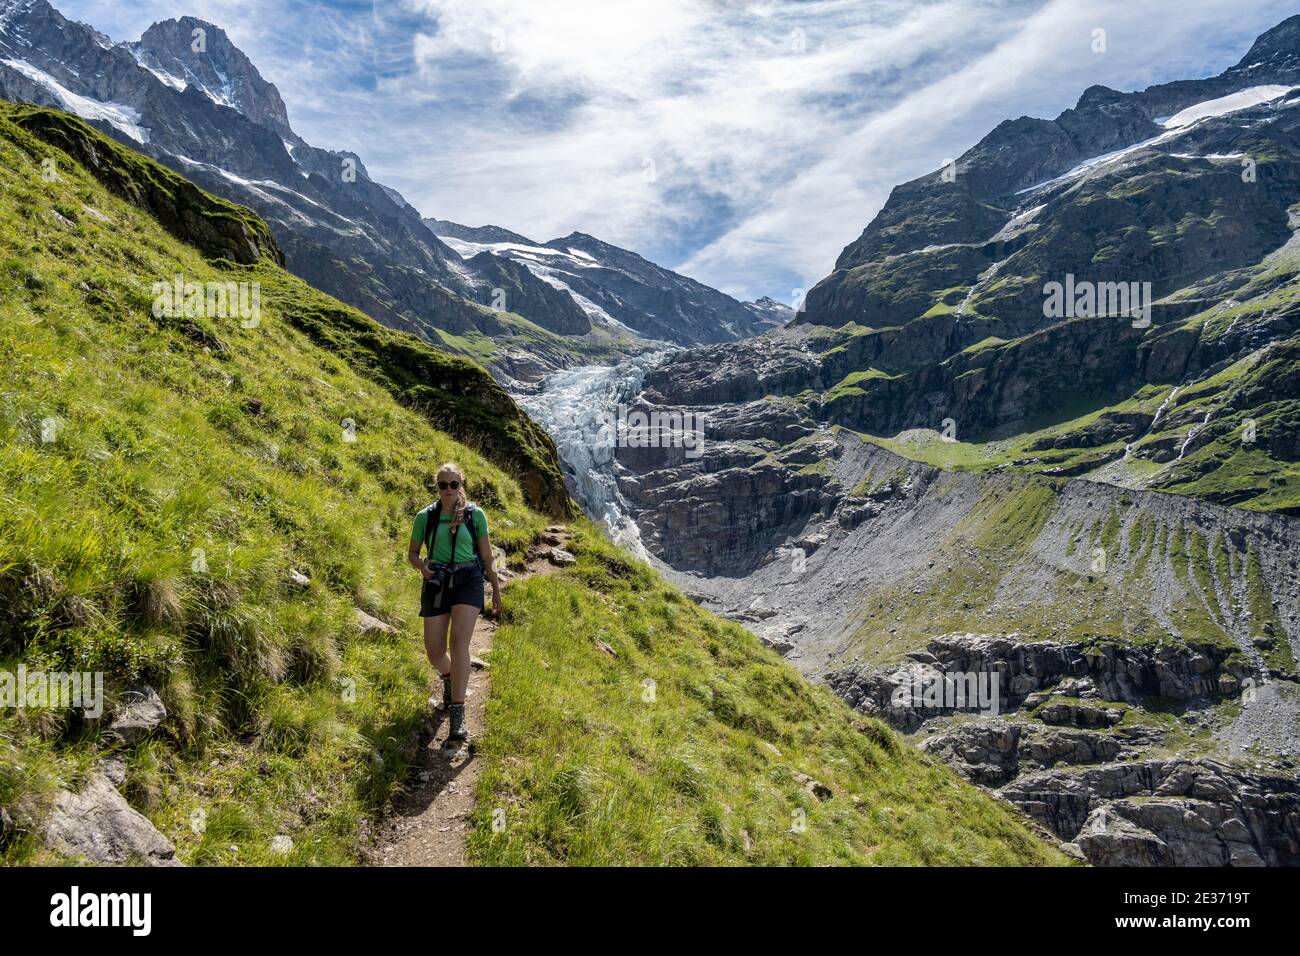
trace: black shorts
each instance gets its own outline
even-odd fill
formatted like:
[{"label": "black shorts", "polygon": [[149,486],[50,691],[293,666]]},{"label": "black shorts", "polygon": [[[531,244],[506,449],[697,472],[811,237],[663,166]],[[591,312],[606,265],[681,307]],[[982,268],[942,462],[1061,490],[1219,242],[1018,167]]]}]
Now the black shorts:
[{"label": "black shorts", "polygon": [[421,595],[421,617],[433,617],[449,613],[454,605],[471,605],[482,611],[484,607],[484,576],[482,570],[476,567],[458,569],[449,581],[443,594],[441,604],[437,606],[438,590],[432,582],[424,580]]}]

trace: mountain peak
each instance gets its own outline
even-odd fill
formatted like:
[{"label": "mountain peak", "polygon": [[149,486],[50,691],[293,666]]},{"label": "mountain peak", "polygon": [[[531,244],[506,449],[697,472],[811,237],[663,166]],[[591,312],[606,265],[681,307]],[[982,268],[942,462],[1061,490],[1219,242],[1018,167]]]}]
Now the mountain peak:
[{"label": "mountain peak", "polygon": [[218,103],[241,111],[252,120],[284,136],[292,136],[285,105],[276,87],[264,79],[248,57],[234,44],[223,29],[207,21],[191,16],[156,22],[146,30],[139,41],[127,45],[140,63],[165,82],[178,89],[192,84]]},{"label": "mountain peak", "polygon": [[1259,36],[1246,54],[1237,65],[1236,69],[1247,69],[1256,64],[1273,59],[1294,60],[1300,53],[1300,13],[1288,18]]},{"label": "mountain peak", "polygon": [[1119,102],[1123,101],[1128,94],[1116,90],[1099,84],[1094,84],[1086,89],[1081,95],[1076,105],[1076,109],[1084,109],[1089,107]]},{"label": "mountain peak", "polygon": [[579,231],[575,231],[565,236],[552,241],[554,242],[579,243],[586,243],[600,245],[606,245],[602,241],[588,234]]}]

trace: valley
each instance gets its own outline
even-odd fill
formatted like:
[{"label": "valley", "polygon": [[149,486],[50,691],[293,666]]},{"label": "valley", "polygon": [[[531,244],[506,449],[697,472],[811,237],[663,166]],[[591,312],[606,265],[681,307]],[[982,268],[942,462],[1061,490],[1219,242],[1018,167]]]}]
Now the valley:
[{"label": "valley", "polygon": [[[1294,174],[1300,18],[1267,34],[1224,76],[1127,94],[1093,88],[1059,120],[1005,123],[957,161],[954,181],[937,173],[901,187],[789,325],[741,342],[668,351],[642,371],[638,391],[618,371],[578,370],[586,381],[622,381],[613,392],[566,393],[550,378],[525,406],[555,435],[614,399],[635,409],[693,414],[706,423],[702,455],[688,458],[670,435],[617,446],[606,460],[589,458],[591,428],[564,464],[577,498],[649,553],[663,573],[703,605],[735,620],[863,713],[880,717],[1049,828],[1073,855],[1096,865],[1295,865],[1297,841],[1296,773],[1300,765],[1299,448],[1300,266],[1292,239],[1300,185]],[[1148,283],[1155,291],[1148,322],[1092,306],[1050,317],[1050,280],[1073,287],[1075,280]],[[937,681],[998,674],[1004,712],[992,717],[950,708],[900,705],[897,693],[922,675]]]}]

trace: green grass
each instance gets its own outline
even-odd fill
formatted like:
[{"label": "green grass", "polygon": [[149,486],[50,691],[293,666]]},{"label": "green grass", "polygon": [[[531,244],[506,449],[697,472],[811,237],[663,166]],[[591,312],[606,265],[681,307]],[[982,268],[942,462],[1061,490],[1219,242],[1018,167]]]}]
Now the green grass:
[{"label": "green grass", "polygon": [[823,401],[829,403],[843,397],[865,395],[866,391],[860,387],[860,383],[874,379],[890,379],[898,377],[876,369],[868,369],[850,373],[834,386],[826,391],[823,397]]},{"label": "green grass", "polygon": [[[562,575],[532,579],[511,589],[509,619],[495,636],[485,760],[469,845],[475,863],[491,865],[554,864],[722,865],[741,864],[989,865],[1064,862],[1064,858],[1034,837],[1014,812],[905,745],[881,723],[854,714],[825,688],[809,684],[741,627],[703,612],[641,564],[616,551],[584,522],[575,545],[579,565]],[[823,802],[803,787],[799,772],[828,786],[833,795]]]}]

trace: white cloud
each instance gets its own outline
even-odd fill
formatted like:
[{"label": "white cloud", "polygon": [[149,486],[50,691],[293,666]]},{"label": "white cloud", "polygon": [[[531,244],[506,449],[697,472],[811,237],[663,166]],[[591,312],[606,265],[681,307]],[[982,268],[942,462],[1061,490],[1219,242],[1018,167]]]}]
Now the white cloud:
[{"label": "white cloud", "polygon": [[[1254,36],[1294,12],[1284,0],[1262,0],[1245,7],[1210,0],[889,0],[405,0],[375,3],[372,11],[318,2],[306,18],[299,0],[145,0],[129,8],[107,0],[67,0],[59,6],[122,39],[137,34],[149,20],[191,12],[222,25],[284,95],[294,127],[316,145],[357,150],[374,176],[400,190],[424,214],[476,224],[495,223],[542,240],[577,230],[629,247],[736,295],[789,297],[789,286],[807,287],[829,272],[840,249],[859,234],[896,184],[935,169],[1010,115],[1054,116],[1094,82],[1129,90],[1162,81],[1217,72],[1238,59]],[[1107,30],[1107,52],[1090,50],[1094,28]]]},{"label": "white cloud", "polygon": [[[887,198],[891,187],[934,170],[972,145],[1000,119],[1030,113],[1049,117],[1072,104],[1089,84],[1108,81],[1121,88],[1137,88],[1162,79],[1218,72],[1246,51],[1240,43],[1225,62],[1207,65],[1204,34],[1208,26],[1221,30],[1233,14],[1215,3],[1178,3],[1178,17],[1162,17],[1148,4],[1141,8],[1123,1],[1080,3],[1075,0],[1054,0],[1018,24],[1010,24],[1004,41],[934,81],[909,92],[826,146],[819,159],[783,183],[770,199],[724,235],[688,257],[680,269],[718,285],[748,291],[735,277],[787,270],[809,286],[829,272],[840,250],[858,235]],[[1286,15],[1278,3],[1247,36],[1271,26]],[[1106,52],[1093,51],[1093,30],[1106,30]],[[1191,50],[1200,55],[1199,66],[1180,64]],[[1137,80],[1116,82],[1116,74]]]}]

